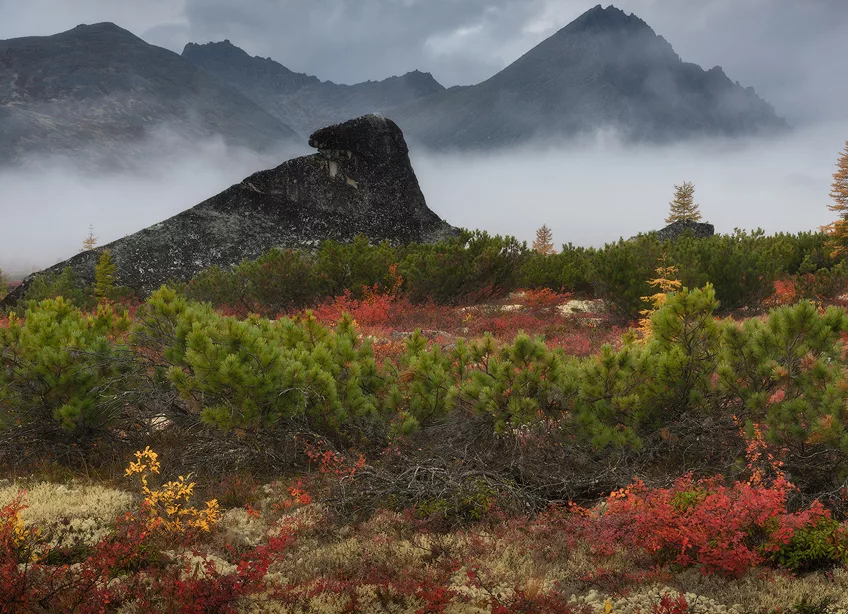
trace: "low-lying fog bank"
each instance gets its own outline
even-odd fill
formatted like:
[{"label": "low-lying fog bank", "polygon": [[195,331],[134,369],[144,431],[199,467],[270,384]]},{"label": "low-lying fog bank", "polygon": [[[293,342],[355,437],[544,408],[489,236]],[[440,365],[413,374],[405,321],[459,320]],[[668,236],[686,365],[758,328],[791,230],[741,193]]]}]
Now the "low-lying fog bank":
[{"label": "low-lying fog bank", "polygon": [[457,226],[480,228],[532,241],[537,228],[545,223],[553,229],[555,244],[596,245],[663,227],[675,183],[693,181],[704,220],[715,224],[717,232],[730,233],[735,228],[762,228],[768,232],[813,230],[834,219],[827,208],[835,164],[848,136],[848,124],[795,131],[779,138],[742,141],[698,143],[663,147],[625,147],[602,136],[583,146],[557,149],[526,149],[483,156],[413,156],[413,161],[430,207]]},{"label": "low-lying fog bank", "polygon": [[[833,219],[827,207],[834,164],[848,134],[848,124],[799,130],[778,138],[728,142],[693,143],[664,147],[625,147],[603,134],[592,141],[555,148],[525,148],[490,154],[427,154],[413,150],[413,163],[430,207],[452,224],[532,240],[536,228],[547,223],[554,231],[555,242],[594,245],[662,227],[675,182],[694,181],[704,219],[716,225],[717,232],[763,227],[767,232],[813,230]],[[38,169],[0,171],[0,269],[20,273],[49,265],[77,253],[90,225],[103,244],[162,220],[204,200],[255,171],[277,165],[283,159],[230,150],[218,141],[195,146],[193,156],[154,155],[139,171],[93,175],[77,170],[72,161],[54,159],[41,162]]]}]

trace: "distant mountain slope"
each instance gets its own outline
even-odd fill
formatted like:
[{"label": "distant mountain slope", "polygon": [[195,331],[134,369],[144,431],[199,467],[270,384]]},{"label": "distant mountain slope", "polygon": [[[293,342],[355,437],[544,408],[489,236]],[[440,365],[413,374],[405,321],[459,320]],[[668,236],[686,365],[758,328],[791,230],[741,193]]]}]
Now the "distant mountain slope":
[{"label": "distant mountain slope", "polygon": [[226,39],[222,42],[202,44],[188,43],[181,56],[199,68],[219,79],[236,87],[276,117],[305,135],[322,126],[412,102],[446,90],[430,74],[417,71],[379,81],[370,81],[353,85],[343,85],[321,80],[316,77],[294,72],[269,58],[252,57]]},{"label": "distant mountain slope", "polygon": [[170,134],[193,139],[221,134],[228,143],[263,150],[297,138],[293,130],[232,87],[219,81],[172,52],[152,45],[111,23],[80,26],[54,36],[21,38],[0,41],[0,161],[17,161],[29,155],[46,153],[75,154],[90,150],[103,161],[115,162],[132,157],[135,145],[142,142],[160,125]]},{"label": "distant mountain slope", "polygon": [[451,89],[389,112],[411,140],[435,149],[456,148],[494,148],[536,139],[550,139],[609,127],[620,131],[625,138],[664,141],[700,135],[738,135],[786,127],[785,121],[751,89],[732,82],[719,67],[704,72],[698,65],[683,62],[665,39],[657,35],[645,22],[612,6],[604,10],[599,4],[485,82],[471,87]]}]

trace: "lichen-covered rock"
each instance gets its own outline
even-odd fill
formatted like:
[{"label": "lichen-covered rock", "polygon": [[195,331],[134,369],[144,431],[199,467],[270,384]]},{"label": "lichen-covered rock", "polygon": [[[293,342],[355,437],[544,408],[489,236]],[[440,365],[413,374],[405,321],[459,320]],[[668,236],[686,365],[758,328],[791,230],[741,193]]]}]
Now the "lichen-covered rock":
[{"label": "lichen-covered rock", "polygon": [[[83,283],[92,283],[100,251],[109,248],[117,268],[116,283],[144,296],[169,280],[186,281],[198,272],[213,265],[228,267],[258,256],[272,247],[314,247],[327,238],[346,242],[363,233],[375,242],[387,240],[393,243],[434,242],[457,232],[428,208],[411,165],[403,134],[393,121],[376,115],[369,115],[316,131],[309,141],[320,153],[288,161],[273,169],[257,172],[221,193],[176,216],[100,248],[83,253],[46,270],[55,273],[70,265]],[[1,305],[13,305],[24,295],[33,275],[5,298]]]},{"label": "lichen-covered rock", "polygon": [[680,220],[671,224],[657,232],[657,237],[662,241],[677,239],[688,231],[691,231],[695,238],[707,238],[715,235],[715,230],[713,224],[695,222],[690,220]]}]

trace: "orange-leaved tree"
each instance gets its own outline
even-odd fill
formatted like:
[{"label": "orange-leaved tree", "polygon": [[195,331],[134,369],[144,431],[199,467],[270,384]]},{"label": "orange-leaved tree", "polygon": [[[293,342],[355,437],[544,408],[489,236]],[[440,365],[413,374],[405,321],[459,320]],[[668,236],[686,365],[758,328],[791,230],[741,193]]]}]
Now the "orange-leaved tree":
[{"label": "orange-leaved tree", "polygon": [[92,249],[97,246],[98,237],[94,233],[92,224],[90,225],[88,234],[82,243],[81,252],[88,251]]},{"label": "orange-leaved tree", "polygon": [[556,253],[554,248],[552,230],[546,225],[544,225],[536,231],[536,237],[531,248],[536,252],[545,255],[550,255]]},{"label": "orange-leaved tree", "polygon": [[648,339],[652,334],[651,316],[666,304],[669,294],[681,290],[682,284],[678,277],[679,269],[675,266],[667,265],[667,257],[664,253],[660,259],[660,265],[655,269],[657,277],[648,281],[651,287],[659,291],[649,296],[641,297],[642,301],[649,303],[650,307],[639,312],[643,316],[638,323],[644,339]]},{"label": "orange-leaved tree", "polygon": [[837,220],[821,229],[830,235],[829,243],[834,256],[848,254],[848,140],[837,162],[837,171],[833,176],[832,190],[830,195],[833,201],[829,206],[830,210],[835,212],[840,216]]}]

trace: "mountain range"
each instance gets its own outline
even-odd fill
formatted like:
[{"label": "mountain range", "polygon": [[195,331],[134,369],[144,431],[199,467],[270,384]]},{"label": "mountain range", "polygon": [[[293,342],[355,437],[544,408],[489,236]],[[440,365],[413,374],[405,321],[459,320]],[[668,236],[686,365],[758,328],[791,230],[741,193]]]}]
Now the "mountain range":
[{"label": "mountain range", "polygon": [[786,128],[786,122],[752,90],[730,80],[719,66],[706,71],[697,65],[683,62],[666,40],[654,32],[645,22],[612,6],[605,9],[598,5],[483,83],[465,88],[454,88],[392,111],[392,116],[412,139],[433,149],[458,148],[495,148],[524,142],[567,137],[609,128],[628,140],[670,141],[701,136],[735,136]]},{"label": "mountain range", "polygon": [[301,73],[296,73],[269,58],[252,57],[229,41],[198,45],[190,42],[182,52],[182,57],[211,75],[237,88],[277,118],[304,135],[325,126],[376,111],[383,111],[390,115],[393,108],[446,90],[429,74],[415,70],[402,76],[350,85],[338,84]]},{"label": "mountain range", "polygon": [[91,155],[97,163],[127,163],[158,133],[189,140],[219,135],[229,144],[266,152],[296,142],[317,128],[376,111],[396,121],[412,144],[433,149],[490,149],[547,139],[561,139],[610,128],[629,140],[669,141],[699,136],[738,136],[786,128],[786,122],[751,89],[730,80],[719,66],[708,70],[681,60],[669,43],[638,17],[598,5],[481,84],[446,89],[428,73],[417,71],[379,81],[343,85],[295,72],[269,58],[252,57],[228,41],[186,45],[181,55],[152,45],[111,23],[83,25],[57,35],[0,41],[0,164],[51,154]]},{"label": "mountain range", "polygon": [[44,37],[30,37],[0,41],[0,161],[17,162],[31,156],[48,154],[92,156],[94,164],[116,164],[130,160],[157,131],[194,141],[200,138],[220,135],[230,144],[263,151],[298,138],[296,132],[233,87],[206,73],[172,52],[149,44],[111,22],[92,25],[82,25],[63,33]]}]

